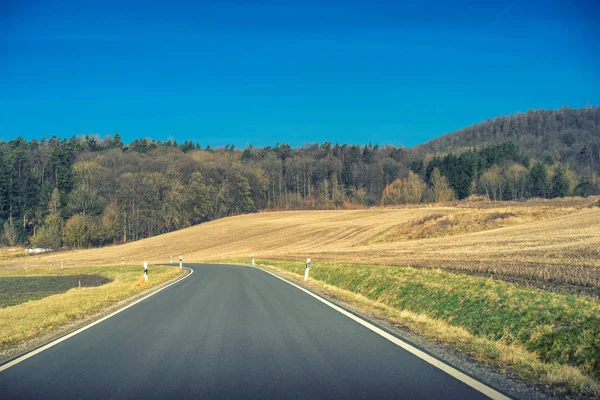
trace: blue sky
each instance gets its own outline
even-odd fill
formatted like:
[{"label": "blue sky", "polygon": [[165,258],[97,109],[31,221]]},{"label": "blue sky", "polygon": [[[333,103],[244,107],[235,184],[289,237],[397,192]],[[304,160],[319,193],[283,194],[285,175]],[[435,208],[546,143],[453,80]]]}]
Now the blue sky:
[{"label": "blue sky", "polygon": [[238,147],[272,145],[277,141],[299,146],[306,142],[375,143],[411,146],[497,115],[538,108],[578,107],[600,104],[600,26],[600,7],[598,1],[505,1],[460,2],[430,1],[408,2],[299,1],[141,2],[0,0],[0,139],[9,140],[17,136],[32,138],[94,133],[102,136],[119,132],[126,142],[139,137],[198,141],[215,147],[233,143]]}]

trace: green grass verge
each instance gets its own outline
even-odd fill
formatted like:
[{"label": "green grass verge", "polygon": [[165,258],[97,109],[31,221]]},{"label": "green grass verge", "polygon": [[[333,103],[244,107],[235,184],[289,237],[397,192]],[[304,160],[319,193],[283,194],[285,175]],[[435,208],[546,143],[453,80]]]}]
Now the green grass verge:
[{"label": "green grass verge", "polygon": [[12,276],[6,277],[0,276],[0,308],[17,305],[32,300],[38,300],[51,295],[65,292],[73,288],[84,287],[91,287],[98,286],[111,282],[108,278],[97,275],[81,274],[83,275],[43,276]]},{"label": "green grass verge", "polygon": [[[590,297],[553,293],[537,289],[520,287],[506,282],[437,270],[320,262],[311,264],[310,278],[334,287],[355,293],[380,304],[440,322],[448,328],[437,327],[430,332],[420,332],[466,351],[486,361],[510,367],[523,377],[547,383],[558,383],[568,386],[569,391],[600,395],[598,380],[600,376],[600,301]],[[302,276],[305,267],[303,262],[266,260],[257,260],[257,265],[268,265]],[[452,337],[453,328],[466,330],[470,339]],[[561,365],[573,367],[585,376],[565,376],[578,373],[572,369],[556,369]],[[247,264],[246,259],[228,260]]]},{"label": "green grass verge", "polygon": [[[183,274],[179,268],[149,266],[150,284],[144,283],[142,266],[121,266],[117,267],[105,267],[54,269],[0,270],[0,352],[28,340],[43,336],[66,324],[78,321],[107,307],[152,287],[163,283]],[[83,286],[79,290],[79,280]]]}]

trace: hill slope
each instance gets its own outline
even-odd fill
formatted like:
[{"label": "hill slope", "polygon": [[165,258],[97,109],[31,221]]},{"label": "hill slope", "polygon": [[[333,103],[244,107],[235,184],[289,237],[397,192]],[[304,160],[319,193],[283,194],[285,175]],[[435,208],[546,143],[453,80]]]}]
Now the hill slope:
[{"label": "hill slope", "polygon": [[579,109],[564,107],[557,110],[530,110],[526,113],[518,113],[506,117],[500,116],[439,137],[415,148],[422,154],[455,152],[468,148],[507,141],[515,142],[525,154],[540,160],[549,157],[554,161],[558,161],[569,164],[571,168],[581,171],[588,167],[597,172],[600,172],[600,107],[590,107]]},{"label": "hill slope", "polygon": [[[578,202],[558,201],[503,205],[480,205],[475,208],[455,207],[430,207],[391,209],[274,212],[230,217],[132,243],[98,249],[72,251],[6,260],[2,262],[4,268],[22,268],[26,261],[30,267],[59,267],[62,260],[67,266],[116,265],[124,256],[127,264],[148,261],[152,263],[167,263],[171,254],[176,264],[179,255],[183,255],[185,261],[193,262],[239,257],[249,257],[254,252],[257,258],[288,259],[300,260],[310,256],[315,262],[327,261],[435,267],[489,274],[495,274],[537,280],[550,280],[561,283],[600,287],[600,250],[597,240],[600,230],[600,208],[590,208],[591,201],[583,200]],[[441,224],[448,224],[441,216],[461,215],[459,219],[466,219],[465,215],[481,215],[485,212],[496,214],[500,222],[491,226],[482,226],[480,220],[472,220],[466,232],[449,231],[448,236],[390,240],[378,240],[396,229],[425,224],[433,218],[440,218]]]}]

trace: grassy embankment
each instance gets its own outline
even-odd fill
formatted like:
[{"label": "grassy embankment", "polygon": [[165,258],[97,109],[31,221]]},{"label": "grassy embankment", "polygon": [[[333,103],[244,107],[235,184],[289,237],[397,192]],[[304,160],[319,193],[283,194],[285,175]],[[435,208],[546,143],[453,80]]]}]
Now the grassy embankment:
[{"label": "grassy embankment", "polygon": [[[513,371],[526,380],[551,385],[559,392],[600,396],[600,301],[590,297],[553,293],[537,289],[525,288],[500,281],[437,270],[335,263],[312,263],[309,286],[354,305],[392,323],[465,352],[480,360]],[[271,266],[278,271],[301,277],[304,273],[304,262],[289,261],[258,260],[256,264]],[[248,259],[232,259],[227,262],[247,263]]]},{"label": "grassy embankment", "polygon": [[120,266],[113,267],[11,270],[0,270],[0,352],[29,340],[44,336],[67,324],[76,322],[122,300],[173,279],[184,273],[179,268],[149,267],[150,284],[144,282],[141,266]]}]

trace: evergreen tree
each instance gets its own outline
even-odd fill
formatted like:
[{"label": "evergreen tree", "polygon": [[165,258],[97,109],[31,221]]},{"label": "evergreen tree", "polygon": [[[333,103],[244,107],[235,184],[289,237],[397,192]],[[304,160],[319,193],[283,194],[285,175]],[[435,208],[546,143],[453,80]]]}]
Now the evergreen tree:
[{"label": "evergreen tree", "polygon": [[244,162],[252,160],[253,156],[252,151],[252,147],[253,146],[249,145],[244,150],[241,157],[241,161]]},{"label": "evergreen tree", "polygon": [[110,142],[108,143],[107,148],[112,148],[123,149],[124,145],[121,138],[120,134],[117,131]]},{"label": "evergreen tree", "polygon": [[549,194],[549,185],[550,185],[548,173],[546,166],[540,162],[536,162],[530,171],[530,175],[531,195],[534,197],[547,198]]},{"label": "evergreen tree", "polygon": [[573,187],[573,181],[569,175],[567,170],[563,165],[558,164],[554,170],[554,175],[551,182],[551,196],[552,198],[569,196],[571,194]]},{"label": "evergreen tree", "polygon": [[591,181],[587,178],[583,178],[575,188],[573,192],[573,196],[587,197],[591,195],[597,194],[597,190],[596,188]]}]

